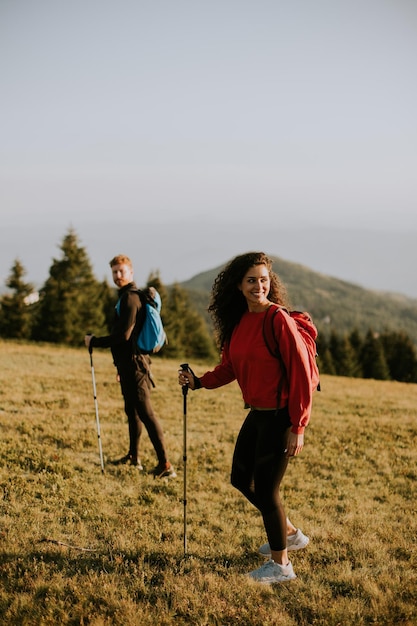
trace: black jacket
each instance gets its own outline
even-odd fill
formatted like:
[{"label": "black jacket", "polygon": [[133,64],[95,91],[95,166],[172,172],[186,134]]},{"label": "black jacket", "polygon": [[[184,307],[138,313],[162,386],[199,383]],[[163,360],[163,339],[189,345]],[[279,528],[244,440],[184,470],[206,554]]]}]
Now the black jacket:
[{"label": "black jacket", "polygon": [[110,348],[112,352],[114,362],[116,366],[121,363],[125,363],[132,360],[132,356],[136,351],[136,338],[145,318],[145,309],[137,292],[137,288],[134,282],[132,282],[120,289],[118,293],[120,302],[119,313],[115,312],[115,316],[113,326],[110,335],[101,337],[93,337],[90,345],[93,347]]}]

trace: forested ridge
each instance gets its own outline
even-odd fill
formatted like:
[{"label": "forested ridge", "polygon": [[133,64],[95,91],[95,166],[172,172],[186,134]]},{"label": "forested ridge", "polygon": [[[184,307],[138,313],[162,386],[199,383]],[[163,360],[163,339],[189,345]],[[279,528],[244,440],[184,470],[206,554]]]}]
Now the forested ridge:
[{"label": "forested ridge", "polygon": [[[311,270],[301,265],[273,257],[274,269],[286,285],[293,309],[308,311],[319,329],[318,360],[321,372],[347,376],[417,382],[417,301],[398,294],[376,292]],[[100,282],[95,278],[87,251],[80,245],[76,232],[70,228],[60,245],[61,257],[52,260],[48,277],[38,293],[32,284],[25,282],[26,271],[19,259],[15,259],[6,282],[7,291],[0,298],[0,336],[4,338],[51,342],[70,345],[83,345],[83,338],[87,331],[99,335],[108,334],[111,327],[118,291],[105,280]],[[155,286],[162,296],[162,317],[168,337],[168,342],[161,355],[183,358],[215,358],[218,352],[207,311],[212,283],[224,265],[199,274],[188,281],[166,286],[158,273],[150,273],[146,286]]]},{"label": "forested ridge", "polygon": [[[312,270],[302,265],[290,262],[273,256],[273,268],[286,286],[291,302],[291,308],[298,310],[306,310],[311,314],[320,332],[328,336],[333,330],[339,333],[349,333],[355,328],[364,333],[370,328],[377,332],[383,332],[387,330],[402,331],[409,335],[413,342],[417,347],[417,300],[401,294],[369,290],[362,287]],[[214,279],[222,268],[224,264],[205,272],[197,275],[191,279],[181,283],[181,287],[187,290],[199,311],[204,315]]]}]

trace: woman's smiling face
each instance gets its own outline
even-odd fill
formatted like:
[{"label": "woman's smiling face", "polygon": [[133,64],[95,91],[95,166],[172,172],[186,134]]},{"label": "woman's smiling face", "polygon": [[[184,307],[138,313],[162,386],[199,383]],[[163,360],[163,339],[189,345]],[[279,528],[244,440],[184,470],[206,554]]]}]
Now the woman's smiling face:
[{"label": "woman's smiling face", "polygon": [[249,311],[255,312],[264,310],[264,308],[270,304],[267,298],[270,290],[270,278],[268,269],[264,264],[253,266],[247,271],[243,278],[241,283],[238,286],[246,300]]}]

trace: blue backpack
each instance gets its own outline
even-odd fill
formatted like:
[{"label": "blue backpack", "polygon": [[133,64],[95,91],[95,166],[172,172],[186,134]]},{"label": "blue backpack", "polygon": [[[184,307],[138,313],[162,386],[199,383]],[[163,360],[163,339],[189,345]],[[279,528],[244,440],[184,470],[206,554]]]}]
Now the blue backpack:
[{"label": "blue backpack", "polygon": [[[167,337],[165,332],[160,314],[162,304],[160,295],[156,289],[152,287],[144,291],[136,290],[139,296],[142,304],[145,308],[145,319],[136,340],[137,348],[143,353],[157,353],[167,342]],[[120,298],[116,305],[116,309],[118,316],[120,309]]]}]

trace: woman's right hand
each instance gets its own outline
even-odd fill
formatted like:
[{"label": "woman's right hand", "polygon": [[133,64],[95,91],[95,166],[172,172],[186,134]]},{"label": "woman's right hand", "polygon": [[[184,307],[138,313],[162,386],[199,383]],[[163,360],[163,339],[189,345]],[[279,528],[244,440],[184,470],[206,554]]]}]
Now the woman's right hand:
[{"label": "woman's right hand", "polygon": [[301,453],[304,445],[304,434],[296,434],[290,431],[288,435],[287,441],[286,456],[289,457],[296,456]]},{"label": "woman's right hand", "polygon": [[193,390],[195,389],[195,381],[194,377],[192,373],[188,371],[180,369],[178,373],[178,379],[179,385],[183,386],[188,385],[189,388]]}]

